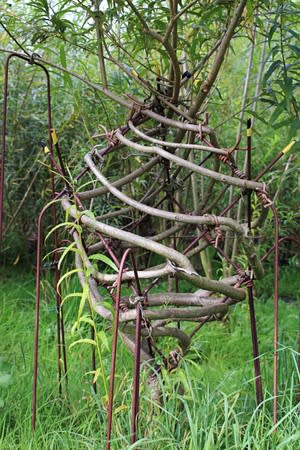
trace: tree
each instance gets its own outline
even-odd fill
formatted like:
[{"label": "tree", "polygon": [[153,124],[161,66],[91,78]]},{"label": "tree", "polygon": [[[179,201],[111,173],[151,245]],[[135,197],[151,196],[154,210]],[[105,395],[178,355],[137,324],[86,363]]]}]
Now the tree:
[{"label": "tree", "polygon": [[[266,221],[265,207],[271,206],[269,194],[258,180],[249,180],[242,169],[248,165],[232,155],[239,147],[247,111],[261,122],[256,128],[263,136],[262,143],[270,136],[265,119],[257,107],[258,99],[267,105],[267,111],[272,111],[270,123],[278,127],[290,125],[289,138],[293,137],[299,120],[296,100],[295,61],[297,32],[291,33],[284,21],[295,13],[295,2],[280,2],[277,7],[268,1],[195,1],[143,2],[130,0],[104,3],[99,1],[50,2],[39,0],[21,6],[29,12],[27,24],[16,20],[20,13],[17,6],[3,27],[14,41],[30,58],[33,50],[39,55],[34,58],[55,70],[57,91],[61,83],[80,111],[92,89],[94,100],[101,100],[101,132],[95,135],[97,115],[82,114],[85,130],[94,151],[85,154],[85,164],[104,188],[83,191],[87,180],[75,184],[73,176],[67,182],[66,188],[75,193],[72,205],[66,196],[62,202],[67,215],[72,218],[72,236],[76,246],[76,265],[81,284],[95,311],[106,318],[112,318],[111,312],[103,306],[96,282],[113,289],[120,280],[120,275],[103,273],[100,263],[104,262],[114,268],[120,263],[114,247],[104,235],[126,247],[130,245],[147,251],[147,255],[137,252],[137,267],[125,273],[123,279],[138,283],[139,278],[169,277],[170,297],[148,295],[148,305],[181,305],[182,299],[177,291],[180,278],[199,290],[192,294],[185,293],[185,304],[202,306],[180,310],[176,307],[143,312],[142,359],[154,361],[155,337],[167,335],[179,339],[181,350],[171,351],[165,363],[167,368],[175,369],[182,354],[187,351],[192,334],[169,326],[167,321],[186,319],[205,322],[224,315],[228,305],[245,299],[245,292],[240,286],[252,284],[247,268],[248,263],[258,279],[263,273],[258,254],[253,250],[256,240],[249,210],[240,206],[237,220],[225,216],[224,207],[231,203],[235,187],[256,191],[257,227]],[[123,339],[131,350],[135,348],[133,320],[141,324],[141,305],[145,307],[145,297],[137,285],[135,292],[136,311],[130,311],[130,298],[122,298],[124,311],[120,313]],[[234,268],[238,276],[220,281],[214,279],[218,264],[206,249],[212,242],[219,255]],[[279,44],[271,48],[270,55],[278,59],[266,62],[263,40],[260,63],[253,61],[255,42],[269,33],[269,43],[279,38]],[[241,58],[233,58],[232,51],[247,52],[250,42],[250,53],[241,61],[247,65],[244,93],[237,93],[233,83],[242,76],[239,67]],[[237,245],[224,247],[221,241],[229,231],[239,238],[239,259],[235,259]],[[233,75],[224,81],[219,77],[226,57],[230,63]],[[223,95],[227,95],[229,105],[224,118],[214,112],[223,108]],[[234,121],[230,114],[239,118],[238,132],[227,127]],[[250,74],[253,66],[259,68],[255,86]],[[143,164],[140,151],[155,154]],[[248,234],[239,222],[247,218]],[[98,253],[99,249],[108,253],[113,262]],[[123,158],[115,149],[127,147]],[[25,42],[20,42],[20,29],[26,37]],[[109,192],[114,197],[112,201],[103,196]],[[184,236],[190,233],[190,240],[184,245]],[[151,146],[139,145],[140,141],[151,142]],[[213,306],[209,295],[217,294]],[[135,136],[129,140],[125,135],[130,132]],[[110,212],[112,202],[118,211]],[[102,174],[102,163],[105,156],[105,170]],[[269,17],[270,25],[265,25],[265,17]],[[249,100],[251,88],[256,94]],[[230,185],[229,203],[226,192]],[[178,284],[174,290],[174,274]],[[287,138],[283,136],[278,142],[283,143]],[[85,88],[79,87],[79,81],[84,83]],[[201,254],[201,268],[197,257]],[[281,77],[273,82],[275,74]],[[147,325],[154,320],[155,326]]]}]

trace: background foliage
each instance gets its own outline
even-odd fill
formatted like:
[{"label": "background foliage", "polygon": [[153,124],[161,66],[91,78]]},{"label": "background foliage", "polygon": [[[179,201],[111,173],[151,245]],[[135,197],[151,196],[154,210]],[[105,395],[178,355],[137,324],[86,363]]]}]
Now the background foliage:
[{"label": "background foliage", "polygon": [[[6,50],[11,49],[20,50],[12,37],[29,53],[33,52],[91,82],[98,83],[125,98],[128,93],[143,101],[149,95],[142,86],[149,83],[155,91],[158,71],[161,77],[168,77],[168,56],[159,43],[144,33],[142,19],[151,27],[163,34],[169,19],[169,2],[136,2],[133,10],[129,1],[57,1],[37,0],[7,4],[1,7],[1,21],[4,26],[0,32],[0,45]],[[228,146],[233,145],[241,119],[243,130],[245,121],[251,115],[255,121],[254,173],[292,138],[297,137],[299,128],[299,68],[296,63],[299,56],[299,25],[297,3],[293,1],[248,1],[243,13],[243,19],[226,56],[226,61],[209,98],[200,110],[210,112],[212,125],[216,128],[221,145]],[[36,228],[33,218],[48,197],[48,182],[45,168],[41,167],[41,161],[45,164],[38,142],[47,140],[45,84],[41,72],[19,61],[15,61],[10,74],[9,119],[8,135],[9,147],[6,206],[7,222],[12,219],[34,172],[39,171],[23,206],[10,227],[11,234],[7,244],[12,260],[16,257]],[[59,133],[61,150],[73,174],[82,163],[80,155],[97,142],[93,136],[102,132],[104,127],[109,130],[124,123],[128,113],[123,108],[68,73],[50,67],[51,75],[54,124]],[[236,4],[233,0],[228,2],[206,0],[195,2],[191,14],[186,13],[179,18],[177,30],[178,39],[177,53],[182,73],[187,69],[194,74],[192,82],[185,85],[193,97],[210,69],[212,59],[207,56],[225,31]],[[280,188],[278,201],[284,225],[293,229],[298,221],[297,200],[299,193],[299,186],[295,172],[299,169],[295,157],[300,144],[297,144],[288,164],[282,162],[267,179],[273,192]],[[108,169],[110,173],[129,170],[124,161],[114,159]],[[246,95],[242,104],[249,56],[253,46],[254,56]],[[100,43],[105,56],[105,78],[101,74]],[[286,167],[284,186],[281,186],[284,163]],[[188,3],[178,2],[183,8]],[[97,34],[97,23],[101,36]],[[0,56],[4,60],[5,52]],[[5,30],[10,30],[10,37]]]}]

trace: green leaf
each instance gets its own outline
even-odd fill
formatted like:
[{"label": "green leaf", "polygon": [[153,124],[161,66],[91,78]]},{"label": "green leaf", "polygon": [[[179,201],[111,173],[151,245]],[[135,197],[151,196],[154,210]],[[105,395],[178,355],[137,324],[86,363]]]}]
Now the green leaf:
[{"label": "green leaf", "polygon": [[80,235],[82,232],[82,228],[80,225],[73,222],[65,222],[61,223],[52,228],[46,236],[45,238],[45,242],[53,232],[61,228],[74,228]]},{"label": "green leaf", "polygon": [[295,53],[298,58],[300,58],[300,48],[297,46],[292,44],[288,44],[288,47]]},{"label": "green leaf", "polygon": [[253,4],[252,0],[247,0],[246,6],[247,10],[247,17],[248,17],[252,19],[253,17]]},{"label": "green leaf", "polygon": [[83,288],[83,289],[80,302],[78,311],[77,326],[79,329],[80,325],[80,319],[82,315],[83,309],[87,300],[89,296],[89,288],[87,283],[86,283]]},{"label": "green leaf", "polygon": [[289,133],[289,139],[291,139],[297,136],[297,131],[299,134],[300,126],[300,121],[299,119],[295,119],[291,124],[290,126]]},{"label": "green leaf", "polygon": [[100,341],[101,345],[103,345],[104,349],[108,350],[110,349],[109,342],[105,333],[102,329],[101,331],[97,333],[98,337]]},{"label": "green leaf", "polygon": [[277,119],[285,110],[283,102],[281,102],[275,109],[271,116],[269,123],[271,124],[275,124],[274,123]]},{"label": "green leaf", "polygon": [[293,119],[291,118],[289,118],[284,120],[273,124],[273,129],[278,129],[284,126],[286,127],[286,126],[290,125]]},{"label": "green leaf", "polygon": [[76,244],[75,242],[72,242],[70,245],[65,248],[61,256],[60,257],[58,264],[58,268],[59,270],[64,259],[68,252],[73,251],[77,252],[77,249],[73,250],[73,247],[77,245]]},{"label": "green leaf", "polygon": [[115,271],[118,272],[118,269],[115,263],[109,258],[105,255],[101,254],[94,254],[89,257],[92,260],[100,261],[104,263],[110,267]]},{"label": "green leaf", "polygon": [[80,317],[79,322],[82,323],[86,323],[88,324],[92,327],[94,327],[94,322],[91,318],[91,317],[85,315],[85,316]]},{"label": "green leaf", "polygon": [[270,46],[273,36],[273,35],[279,26],[279,25],[276,20],[273,25],[270,28],[268,35],[268,42],[269,46]]},{"label": "green leaf", "polygon": [[[67,63],[65,51],[63,43],[60,47],[60,60],[62,67],[67,68]],[[64,79],[64,83],[65,87],[72,87],[72,80],[69,74],[65,72],[63,72]]]},{"label": "green leaf", "polygon": [[251,110],[246,110],[244,111],[251,115],[255,118],[261,121],[265,124],[267,124],[267,122],[262,116],[255,112]]},{"label": "green leaf", "polygon": [[60,47],[60,60],[62,67],[66,68],[67,67],[66,56],[64,48],[64,47],[63,43]]},{"label": "green leaf", "polygon": [[102,305],[106,308],[113,313],[115,312],[113,305],[107,301],[103,301]]},{"label": "green leaf", "polygon": [[61,307],[67,299],[72,298],[80,297],[82,296],[82,292],[73,292],[75,293],[71,293],[65,296],[62,301],[61,303]]},{"label": "green leaf", "polygon": [[259,100],[260,102],[270,104],[274,106],[278,104],[274,99],[266,97],[263,97],[259,98]]},{"label": "green leaf", "polygon": [[93,275],[94,271],[96,270],[93,266],[92,264],[90,267],[89,267],[85,270],[85,274],[86,278],[88,278]]},{"label": "green leaf", "polygon": [[98,367],[94,373],[93,384],[96,383],[99,377],[102,373],[102,370],[99,368]]},{"label": "green leaf", "polygon": [[279,60],[275,60],[270,66],[266,72],[263,79],[263,83],[265,84],[266,82],[271,76],[276,69],[282,65],[282,62]]},{"label": "green leaf", "polygon": [[82,269],[74,269],[70,271],[69,271],[62,276],[59,280],[57,285],[57,289],[58,291],[59,287],[66,278],[71,276],[75,273],[83,272],[82,271]]},{"label": "green leaf", "polygon": [[95,216],[93,212],[90,210],[85,210],[81,213],[83,214],[90,218],[95,220]]},{"label": "green leaf", "polygon": [[80,339],[72,343],[69,347],[70,349],[76,345],[81,344],[86,344],[96,346],[96,342],[94,340],[87,338],[84,338]]}]

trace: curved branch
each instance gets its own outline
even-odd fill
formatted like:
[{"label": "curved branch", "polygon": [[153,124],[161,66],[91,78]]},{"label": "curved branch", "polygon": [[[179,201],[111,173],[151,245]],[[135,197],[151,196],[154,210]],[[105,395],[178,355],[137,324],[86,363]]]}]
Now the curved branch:
[{"label": "curved branch", "polygon": [[189,272],[195,272],[193,267],[189,260],[179,252],[177,251],[143,237],[130,233],[102,223],[95,220],[78,211],[76,207],[70,203],[66,197],[62,199],[62,206],[67,213],[77,221],[80,217],[80,222],[84,225],[92,229],[117,239],[125,241],[138,247],[144,248],[160,255],[167,259],[170,259],[174,261],[181,267]]},{"label": "curved branch", "polygon": [[135,200],[123,193],[113,186],[101,173],[93,162],[90,154],[89,153],[84,156],[85,162],[101,183],[116,197],[123,202],[138,210],[150,215],[169,220],[200,225],[215,225],[217,220],[220,224],[231,228],[239,235],[244,235],[244,229],[236,222],[233,219],[221,216],[214,218],[214,216],[194,216],[166,211],[151,207]]},{"label": "curved branch", "polygon": [[[129,183],[141,175],[148,171],[160,161],[160,157],[154,157],[146,163],[137,169],[126,176],[117,180],[111,184],[118,188],[123,186]],[[77,196],[82,200],[90,199],[95,197],[100,196],[110,191],[105,187],[100,188],[94,189],[87,191],[81,192],[77,192]]]},{"label": "curved branch", "polygon": [[[162,293],[148,294],[146,300],[145,304],[147,307],[164,306],[174,305],[175,306],[213,306],[220,303],[221,298],[215,297],[201,296],[196,293],[179,293],[170,292],[166,293]],[[121,298],[121,302],[125,304],[128,308],[132,309],[136,307],[131,301],[131,296],[125,296]]]},{"label": "curved branch", "polygon": [[180,166],[209,177],[218,181],[245,189],[259,190],[263,190],[264,184],[253,181],[238,178],[215,172],[209,169],[204,168],[183,159],[164,150],[160,148],[155,146],[147,147],[137,143],[133,142],[125,137],[118,131],[116,131],[115,136],[119,140],[128,146],[142,152],[149,153],[154,153]]},{"label": "curved branch", "polygon": [[[190,339],[186,333],[181,330],[177,328],[171,327],[153,327],[151,330],[151,337],[171,337],[175,338],[179,341],[182,352],[184,355],[188,351],[190,344]],[[129,324],[122,327],[122,330],[128,334],[135,334],[135,327]],[[142,336],[148,337],[149,333],[146,329],[141,329]]]},{"label": "curved branch", "polygon": [[229,25],[219,47],[213,63],[209,74],[206,79],[201,85],[197,96],[189,111],[189,113],[193,118],[198,111],[200,107],[203,103],[210,91],[212,86],[216,79],[223,62],[226,52],[228,48],[235,29],[239,22],[242,16],[243,11],[246,5],[247,0],[241,0]]},{"label": "curved branch", "polygon": [[163,245],[150,240],[151,239],[144,238],[99,222],[78,211],[75,206],[70,203],[68,199],[65,196],[61,201],[64,210],[72,217],[76,220],[80,220],[83,225],[91,229],[120,240],[126,241],[138,247],[141,247],[158,254],[169,260],[174,261],[178,266],[172,265],[176,275],[189,281],[195,286],[212,291],[219,292],[235,299],[243,300],[245,297],[245,291],[242,289],[232,287],[220,281],[211,280],[201,276],[196,273],[190,261],[183,255],[179,252]]},{"label": "curved branch", "polygon": [[220,216],[194,216],[171,212],[162,210],[149,206],[130,198],[116,188],[102,175],[93,162],[89,153],[85,155],[84,159],[88,166],[99,180],[115,197],[134,208],[147,214],[161,218],[185,223],[201,225],[214,225],[218,222],[220,226],[226,226],[232,229],[240,238],[247,256],[255,274],[258,279],[262,278],[264,272],[260,260],[252,247],[244,238],[244,228],[231,218]]},{"label": "curved branch", "polygon": [[215,153],[224,155],[228,155],[228,151],[225,149],[218,148],[195,144],[178,143],[174,142],[168,142],[161,140],[160,140],[153,138],[142,132],[136,127],[135,127],[131,121],[130,120],[128,124],[130,128],[137,135],[143,139],[156,144],[169,147],[191,149],[204,150]]},{"label": "curved branch", "polygon": [[[228,306],[224,304],[218,303],[220,304],[200,307],[175,308],[171,308],[159,310],[150,310],[144,309],[143,314],[144,318],[150,320],[155,320],[162,319],[173,320],[182,319],[180,320],[189,319],[193,319],[197,320],[199,317],[208,316],[219,313],[226,313],[228,310]],[[130,310],[125,312],[120,312],[119,318],[120,322],[127,322],[136,320],[136,310]]]}]

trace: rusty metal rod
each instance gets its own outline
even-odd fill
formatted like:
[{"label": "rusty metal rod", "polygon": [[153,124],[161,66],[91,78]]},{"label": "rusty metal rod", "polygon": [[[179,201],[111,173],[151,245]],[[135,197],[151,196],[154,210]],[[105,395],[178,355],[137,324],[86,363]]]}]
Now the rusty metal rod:
[{"label": "rusty metal rod", "polygon": [[[7,57],[5,64],[3,112],[2,147],[0,175],[0,245],[3,238],[4,198],[4,184],[6,149],[7,117],[8,78],[10,60],[15,57],[36,65],[44,71],[46,78],[47,92],[48,128],[49,148],[51,171],[51,179],[52,201],[55,197],[55,183],[53,171],[54,167],[63,174],[62,169],[57,165],[53,154],[52,129],[51,89],[49,72],[43,65],[35,61],[32,57],[18,54],[13,52]],[[36,270],[36,308],[35,331],[34,358],[34,366],[33,407],[33,414],[32,421],[33,429],[35,429],[36,419],[36,395],[37,379],[38,357],[39,314],[40,294],[41,251],[42,229],[42,220],[44,212],[49,208],[47,204],[39,214],[38,223],[37,259]],[[59,390],[61,394],[61,344],[63,347],[64,368],[67,382],[67,364],[63,316],[61,313],[61,297],[60,293],[56,288],[57,331],[58,349],[58,360]],[[56,287],[60,276],[57,265],[58,259],[57,249],[58,247],[58,235],[55,229],[54,238],[54,243],[55,249],[54,253],[55,271],[55,279]],[[53,226],[57,224],[55,203],[51,201],[52,218]],[[57,147],[57,155],[61,163],[62,161],[58,146]]]},{"label": "rusty metal rod", "polygon": [[[36,262],[36,289],[35,312],[35,322],[34,345],[34,356],[33,379],[33,384],[32,407],[32,427],[35,431],[36,423],[36,416],[37,394],[37,383],[38,363],[39,341],[39,322],[40,300],[41,273],[41,262],[42,254],[41,256],[42,234],[42,221],[43,217],[47,210],[52,206],[52,202],[43,207],[39,214],[38,219],[37,239]],[[55,201],[62,196],[64,192],[62,192],[56,195]]]},{"label": "rusty metal rod", "polygon": [[7,58],[5,62],[4,77],[3,107],[2,124],[2,152],[1,156],[0,179],[0,251],[2,246],[3,236],[3,232],[4,210],[4,182],[5,170],[6,148],[6,143],[7,121],[7,109],[8,87],[8,71],[10,59],[14,56],[11,53]]},{"label": "rusty metal rod", "polygon": [[111,258],[117,267],[119,268],[120,264],[120,263],[112,249],[106,241],[105,239],[100,232],[97,232],[97,234],[100,238],[100,239],[103,244],[103,245]]},{"label": "rusty metal rod", "polygon": [[[277,245],[279,246],[280,243],[286,241],[291,241],[295,243],[298,247],[300,250],[300,241],[298,240],[293,236],[288,236],[284,237],[280,238],[282,239],[278,239],[278,243],[273,246],[265,253],[261,259],[261,261],[262,261],[266,260],[271,253],[276,249]],[[298,361],[297,365],[298,367],[298,373],[300,373],[300,329],[299,327],[298,336]],[[296,401],[300,403],[300,383],[299,383],[297,391]],[[275,333],[275,326],[274,328],[274,335]],[[274,361],[275,359],[275,354],[274,356]],[[275,340],[274,343],[275,345]],[[275,419],[275,414],[274,417]]]},{"label": "rusty metal rod", "polygon": [[[300,328],[298,331],[298,349],[298,361],[297,363],[298,373],[300,373]],[[300,403],[300,381],[298,384],[296,396],[296,402],[299,403]]]},{"label": "rusty metal rod", "polygon": [[128,256],[131,251],[131,247],[125,251],[120,262],[119,272],[117,282],[117,287],[115,307],[115,314],[113,335],[112,352],[112,358],[110,374],[110,387],[109,391],[108,414],[107,429],[106,446],[106,450],[110,450],[111,446],[112,417],[113,407],[114,385],[115,379],[116,357],[118,337],[119,317],[119,312],[121,293],[121,289],[122,279],[125,263]]},{"label": "rusty metal rod", "polygon": [[[261,404],[263,400],[263,396],[262,381],[261,375],[259,346],[258,342],[257,329],[254,300],[253,289],[253,285],[254,281],[252,279],[252,283],[247,287],[248,295],[249,312],[250,316],[250,322],[252,345],[254,369],[255,376],[256,396],[257,405]],[[251,119],[248,119],[247,124],[247,155],[246,153],[247,161],[247,177],[249,180],[252,178],[251,167],[252,138],[252,124]],[[248,190],[247,195],[247,214],[248,232],[251,236],[252,209],[251,204],[251,190]],[[251,273],[251,267],[249,264],[248,268]]]},{"label": "rusty metal rod", "polygon": [[[64,325],[61,303],[61,294],[59,289],[57,288],[60,277],[60,272],[58,268],[58,254],[57,250],[59,246],[58,230],[55,228],[54,235],[54,248],[55,276],[57,320],[57,343],[58,365],[59,394],[62,394],[62,383],[61,354],[61,350],[63,351],[64,371],[66,385],[68,381],[67,372],[67,361],[65,340]],[[52,121],[51,89],[51,85],[49,72],[42,64],[36,63],[45,73],[47,85],[47,102],[48,124],[48,133],[49,149],[51,168],[51,178],[52,200],[55,196],[55,187],[54,168],[56,168],[61,176],[65,177],[65,172],[59,148],[58,143],[54,145]],[[55,227],[57,223],[57,215],[55,202],[51,207],[52,225]],[[53,151],[54,146],[55,146],[59,164],[56,163]]]},{"label": "rusty metal rod", "polygon": [[[57,288],[60,277],[60,272],[58,268],[58,256],[57,249],[59,246],[58,230],[55,228],[54,234],[54,258],[55,272],[54,276],[56,308],[57,324],[57,360],[58,374],[59,394],[62,395],[62,376],[61,357],[62,335],[64,336],[64,332],[61,331],[64,327],[61,316],[61,296],[60,292]],[[47,102],[48,124],[48,135],[50,155],[51,173],[51,198],[55,198],[55,189],[54,168],[56,165],[54,159],[53,152],[52,125],[51,91],[49,72],[45,68],[45,72],[47,83]],[[51,206],[51,217],[52,225],[56,228],[57,222],[57,215],[55,202]],[[66,350],[65,345],[63,345],[64,352]],[[64,361],[66,361],[66,355],[64,355]],[[40,238],[42,240],[42,234]]]},{"label": "rusty metal rod", "polygon": [[270,207],[273,213],[274,218],[275,222],[275,236],[274,259],[274,344],[273,367],[273,414],[274,432],[278,431],[277,430],[277,419],[278,397],[278,337],[279,315],[279,307],[278,303],[279,291],[279,220],[277,211],[273,203]]},{"label": "rusty metal rod", "polygon": [[[279,239],[278,244],[285,241],[291,241],[295,243],[298,247],[300,250],[300,241],[295,238],[296,237],[292,236],[293,235],[289,236],[283,237]],[[262,262],[266,260],[270,254],[274,251],[275,247],[275,245],[273,245],[263,256],[261,259]]]},{"label": "rusty metal rod", "polygon": [[[140,374],[140,363],[141,341],[142,312],[142,306],[140,301],[137,301],[136,306],[136,317],[135,340],[134,363],[134,378],[133,383],[132,406],[132,412],[131,435],[131,443],[135,443],[137,439],[138,418],[139,406],[139,396]],[[135,258],[133,253],[131,253],[132,264],[135,277],[136,285],[138,295],[142,300],[142,292],[139,280],[137,268]]]}]

